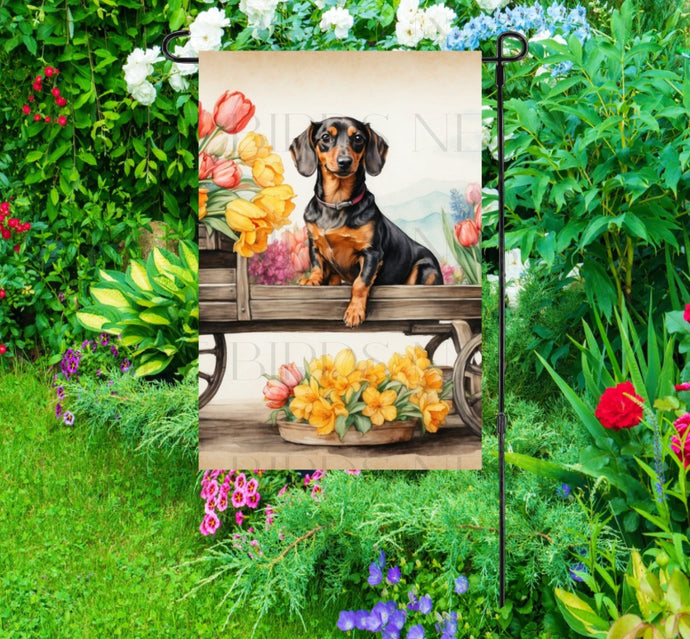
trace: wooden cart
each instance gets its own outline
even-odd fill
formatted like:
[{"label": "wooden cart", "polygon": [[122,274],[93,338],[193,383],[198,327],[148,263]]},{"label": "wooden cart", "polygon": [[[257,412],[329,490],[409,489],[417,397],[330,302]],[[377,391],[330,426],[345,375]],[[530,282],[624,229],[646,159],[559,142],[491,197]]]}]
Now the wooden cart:
[{"label": "wooden cart", "polygon": [[212,356],[212,370],[200,372],[202,390],[199,400],[200,409],[206,405],[216,393],[223,379],[227,360],[225,333],[275,331],[301,332],[316,331],[392,331],[406,334],[431,336],[425,348],[432,360],[437,348],[447,339],[452,339],[457,355],[451,374],[454,382],[453,404],[462,419],[476,434],[481,434],[481,287],[464,285],[426,286],[374,286],[370,294],[365,323],[356,329],[347,328],[342,319],[350,298],[350,286],[303,287],[250,284],[247,269],[247,260],[233,252],[231,240],[219,233],[208,236],[202,224],[199,231],[200,262],[200,335],[212,335],[213,347],[200,350],[200,355]]}]

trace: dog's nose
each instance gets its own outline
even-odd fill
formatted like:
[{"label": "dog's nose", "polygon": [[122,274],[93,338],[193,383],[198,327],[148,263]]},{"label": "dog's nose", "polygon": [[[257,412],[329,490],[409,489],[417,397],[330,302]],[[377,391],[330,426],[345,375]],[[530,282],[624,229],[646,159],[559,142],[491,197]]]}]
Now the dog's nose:
[{"label": "dog's nose", "polygon": [[349,169],[352,165],[353,161],[351,157],[345,156],[341,156],[337,158],[337,164],[339,169],[344,170]]}]

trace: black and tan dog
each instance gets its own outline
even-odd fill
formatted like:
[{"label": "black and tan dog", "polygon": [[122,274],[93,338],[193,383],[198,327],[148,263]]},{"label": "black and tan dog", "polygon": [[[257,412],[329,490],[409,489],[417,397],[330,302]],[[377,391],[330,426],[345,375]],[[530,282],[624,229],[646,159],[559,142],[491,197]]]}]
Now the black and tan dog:
[{"label": "black and tan dog", "polygon": [[313,123],[291,143],[290,152],[300,175],[310,176],[317,170],[315,195],[307,205],[304,215],[308,232],[311,267],[311,275],[300,283],[308,285],[340,284],[344,280],[352,285],[352,296],[344,316],[345,323],[352,327],[361,324],[365,318],[368,295],[372,284],[442,284],[443,280],[438,261],[430,250],[413,240],[381,213],[375,203],[374,195],[366,189],[365,174],[377,175],[382,171],[389,145],[366,124],[349,117],[335,117]]}]

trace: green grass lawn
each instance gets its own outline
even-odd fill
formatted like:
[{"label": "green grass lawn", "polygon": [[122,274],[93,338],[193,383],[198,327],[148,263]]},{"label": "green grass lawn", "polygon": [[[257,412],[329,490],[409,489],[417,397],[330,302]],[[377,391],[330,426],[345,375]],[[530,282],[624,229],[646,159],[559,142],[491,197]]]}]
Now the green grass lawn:
[{"label": "green grass lawn", "polygon": [[[0,373],[0,637],[200,637],[221,632],[227,613],[218,605],[228,584],[211,584],[185,597],[208,572],[204,564],[192,563],[213,541],[202,538],[197,529],[204,509],[197,495],[195,464],[170,457],[149,461],[123,445],[114,434],[98,433],[93,436],[77,422],[69,428],[54,420],[50,376],[24,365],[16,371]],[[255,637],[269,639],[323,638],[344,636],[334,628],[338,610],[326,611],[315,601],[311,611],[305,611],[306,632],[300,623],[275,618],[258,628]],[[222,634],[231,639],[249,639],[255,619],[252,614],[230,620]]]}]

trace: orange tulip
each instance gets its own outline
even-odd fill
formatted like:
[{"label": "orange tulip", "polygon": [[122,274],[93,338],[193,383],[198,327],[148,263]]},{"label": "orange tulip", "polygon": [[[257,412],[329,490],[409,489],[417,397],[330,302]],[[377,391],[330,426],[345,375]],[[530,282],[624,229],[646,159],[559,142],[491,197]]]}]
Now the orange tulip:
[{"label": "orange tulip", "polygon": [[203,219],[207,214],[208,189],[200,188],[198,192],[199,202],[199,220]]},{"label": "orange tulip", "polygon": [[201,102],[199,104],[199,137],[200,139],[206,136],[212,132],[214,128],[214,123],[213,116],[207,111],[203,109]]}]

